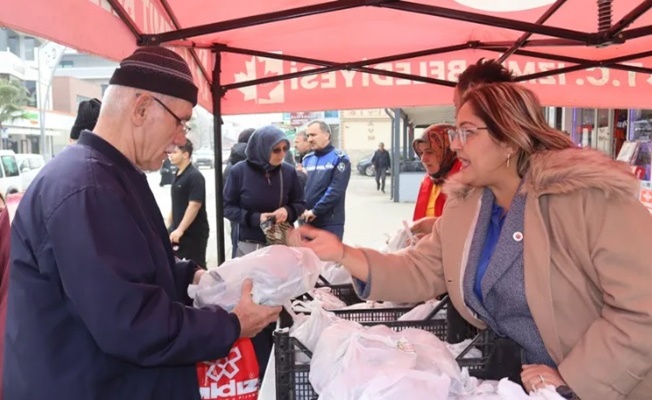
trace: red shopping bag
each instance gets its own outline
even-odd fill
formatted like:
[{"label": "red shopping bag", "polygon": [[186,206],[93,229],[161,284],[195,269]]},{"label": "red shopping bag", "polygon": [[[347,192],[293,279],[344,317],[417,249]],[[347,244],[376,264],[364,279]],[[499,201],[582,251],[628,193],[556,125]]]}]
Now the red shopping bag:
[{"label": "red shopping bag", "polygon": [[256,400],[259,389],[259,367],[254,349],[251,340],[247,338],[237,340],[230,352],[228,357],[210,362],[202,362],[197,364],[197,372],[201,399],[212,400]]}]

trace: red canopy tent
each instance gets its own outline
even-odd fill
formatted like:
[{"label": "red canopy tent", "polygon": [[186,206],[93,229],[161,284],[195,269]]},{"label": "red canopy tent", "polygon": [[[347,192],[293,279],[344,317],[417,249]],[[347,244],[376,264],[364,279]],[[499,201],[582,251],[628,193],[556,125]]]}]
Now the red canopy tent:
[{"label": "red canopy tent", "polygon": [[[244,2],[222,2],[207,0],[0,0],[0,24],[53,40],[79,50],[117,60],[129,54],[138,45],[164,45],[174,47],[190,64],[200,91],[200,104],[214,113],[216,137],[221,137],[220,115],[227,114],[357,108],[400,107],[450,104],[457,75],[480,57],[499,58],[537,92],[545,105],[564,106],[652,108],[652,43],[648,37],[652,32],[652,0],[568,0],[429,0],[413,1],[391,0],[251,0]],[[223,232],[222,208],[217,206],[218,232]],[[218,165],[222,157],[220,140],[216,140],[215,158]],[[223,237],[220,233],[219,262],[224,261]],[[216,187],[222,187],[222,173],[216,173]]]}]

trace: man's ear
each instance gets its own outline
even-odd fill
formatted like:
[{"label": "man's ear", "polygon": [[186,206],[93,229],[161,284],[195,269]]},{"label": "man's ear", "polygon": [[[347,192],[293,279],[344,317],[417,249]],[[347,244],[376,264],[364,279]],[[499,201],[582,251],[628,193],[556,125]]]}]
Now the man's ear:
[{"label": "man's ear", "polygon": [[132,120],[135,126],[142,126],[145,122],[147,118],[147,113],[149,112],[149,108],[153,100],[148,94],[142,94],[137,96],[132,109]]}]

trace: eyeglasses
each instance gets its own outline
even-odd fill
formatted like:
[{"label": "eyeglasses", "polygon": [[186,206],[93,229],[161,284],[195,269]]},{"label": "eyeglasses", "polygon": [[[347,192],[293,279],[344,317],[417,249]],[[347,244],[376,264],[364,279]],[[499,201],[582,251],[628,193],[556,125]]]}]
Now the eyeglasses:
[{"label": "eyeglasses", "polygon": [[478,130],[488,130],[488,127],[475,127],[471,129],[467,128],[463,128],[449,129],[447,132],[449,137],[450,143],[453,143],[456,138],[459,138],[460,142],[463,146],[466,145],[468,136],[477,133]]},{"label": "eyeglasses", "polygon": [[286,153],[288,152],[288,148],[286,147],[282,147],[280,148],[276,148],[271,151],[275,154]]},{"label": "eyeglasses", "polygon": [[167,106],[160,100],[157,98],[152,96],[152,99],[156,101],[159,104],[176,120],[177,124],[177,126],[181,126],[183,129],[185,133],[189,133],[191,131],[191,127],[184,122],[184,120],[179,117]]}]

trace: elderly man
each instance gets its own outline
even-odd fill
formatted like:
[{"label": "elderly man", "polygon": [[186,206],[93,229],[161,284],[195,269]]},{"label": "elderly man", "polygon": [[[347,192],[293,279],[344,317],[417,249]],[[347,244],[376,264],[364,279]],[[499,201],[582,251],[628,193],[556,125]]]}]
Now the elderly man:
[{"label": "elderly man", "polygon": [[218,308],[191,309],[186,287],[203,274],[193,262],[176,262],[162,216],[142,170],[156,171],[174,147],[184,143],[187,124],[197,100],[197,90],[186,62],[174,52],[160,47],[140,48],[120,63],[110,81],[94,132],[82,132],[77,146],[69,147],[44,167],[22,199],[12,226],[9,294],[5,340],[4,399],[199,399],[195,362],[225,357],[238,337],[252,337],[276,318],[280,309],[255,305],[251,299],[251,282],[245,282],[241,299],[232,314]]}]

